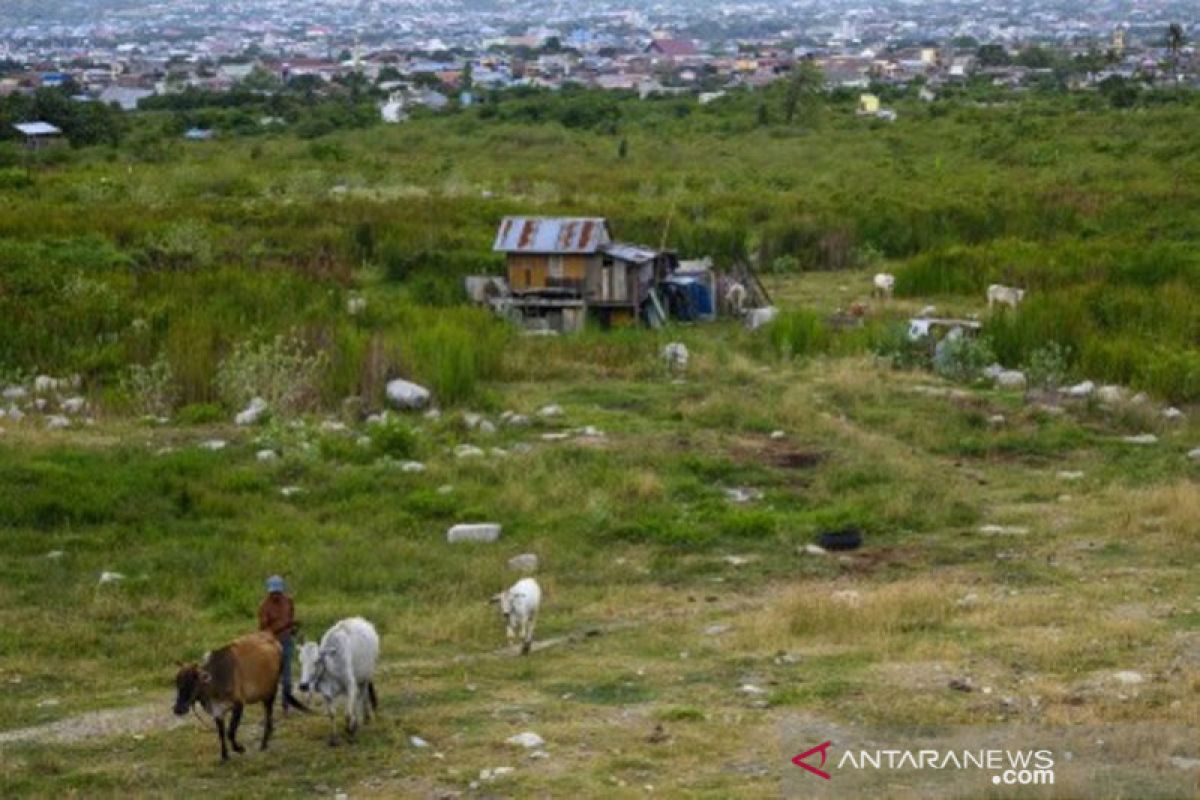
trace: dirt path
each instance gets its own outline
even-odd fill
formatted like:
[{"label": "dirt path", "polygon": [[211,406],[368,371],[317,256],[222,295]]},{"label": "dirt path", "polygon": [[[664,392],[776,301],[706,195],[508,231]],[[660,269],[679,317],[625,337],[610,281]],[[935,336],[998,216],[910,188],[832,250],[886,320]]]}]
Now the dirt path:
[{"label": "dirt path", "polygon": [[170,730],[191,723],[191,718],[178,718],[172,715],[167,707],[159,703],[89,712],[47,724],[0,732],[0,745],[35,742],[40,743],[68,744],[99,737],[142,734],[155,731]]},{"label": "dirt path", "polygon": [[[46,724],[0,732],[0,746],[21,743],[70,744],[101,737],[142,734],[170,730],[196,722],[192,716],[182,718],[174,717],[162,703],[88,712]],[[624,630],[640,627],[663,619],[684,616],[697,616],[702,612],[733,613],[762,603],[758,598],[740,598],[734,601],[718,604],[701,604],[668,609],[639,618],[582,628],[566,635],[534,642],[534,652]],[[464,654],[441,660],[431,665],[453,665],[481,658],[518,657],[521,650],[517,645],[484,653]],[[386,674],[402,668],[411,668],[414,664],[396,665],[381,665],[380,672]]]}]

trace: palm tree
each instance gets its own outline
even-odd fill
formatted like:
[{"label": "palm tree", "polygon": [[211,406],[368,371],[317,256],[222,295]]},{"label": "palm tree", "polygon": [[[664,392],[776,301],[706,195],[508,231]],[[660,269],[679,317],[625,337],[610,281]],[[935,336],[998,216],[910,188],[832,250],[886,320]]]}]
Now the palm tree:
[{"label": "palm tree", "polygon": [[1181,49],[1185,42],[1184,32],[1180,23],[1171,23],[1168,28],[1167,39],[1168,46],[1172,56],[1173,71],[1177,77],[1178,71],[1179,54]]}]

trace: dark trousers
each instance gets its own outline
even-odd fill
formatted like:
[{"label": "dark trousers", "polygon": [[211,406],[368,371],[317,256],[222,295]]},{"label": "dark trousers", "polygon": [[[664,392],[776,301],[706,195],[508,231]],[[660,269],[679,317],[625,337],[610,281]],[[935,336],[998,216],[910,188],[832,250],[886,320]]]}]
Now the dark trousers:
[{"label": "dark trousers", "polygon": [[294,652],[294,643],[291,635],[287,634],[279,639],[282,647],[282,670],[281,679],[283,691],[290,695],[292,688],[292,682],[291,669]]}]

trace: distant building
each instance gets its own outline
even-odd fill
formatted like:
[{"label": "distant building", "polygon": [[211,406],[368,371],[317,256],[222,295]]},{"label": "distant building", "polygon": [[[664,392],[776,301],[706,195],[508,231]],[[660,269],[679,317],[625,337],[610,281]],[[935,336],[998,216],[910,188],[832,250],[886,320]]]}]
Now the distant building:
[{"label": "distant building", "polygon": [[860,95],[857,113],[861,115],[874,115],[878,113],[880,109],[880,100],[876,95],[865,93]]},{"label": "distant building", "polygon": [[97,99],[106,105],[115,104],[125,111],[131,111],[136,110],[141,100],[155,95],[154,91],[148,89],[114,86],[107,87],[100,92]]},{"label": "distant building", "polygon": [[12,126],[24,137],[26,146],[30,149],[37,150],[60,141],[62,134],[61,129],[49,123],[42,121],[32,121],[28,122],[17,123]]}]

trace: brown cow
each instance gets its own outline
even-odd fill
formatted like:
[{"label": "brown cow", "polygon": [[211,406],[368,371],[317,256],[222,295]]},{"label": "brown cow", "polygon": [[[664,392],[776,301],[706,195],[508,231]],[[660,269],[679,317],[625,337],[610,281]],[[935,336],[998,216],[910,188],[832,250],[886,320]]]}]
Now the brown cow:
[{"label": "brown cow", "polygon": [[[282,647],[270,632],[255,632],[241,637],[207,655],[202,663],[180,664],[176,677],[177,697],[173,712],[182,717],[197,703],[214,719],[220,741],[222,762],[227,760],[225,717],[232,710],[227,739],[237,753],[245,752],[236,737],[245,705],[249,703],[262,702],[266,711],[261,748],[266,750],[273,728],[273,706],[281,675],[282,663]],[[285,690],[284,707],[291,705],[305,712],[310,710]]]}]

